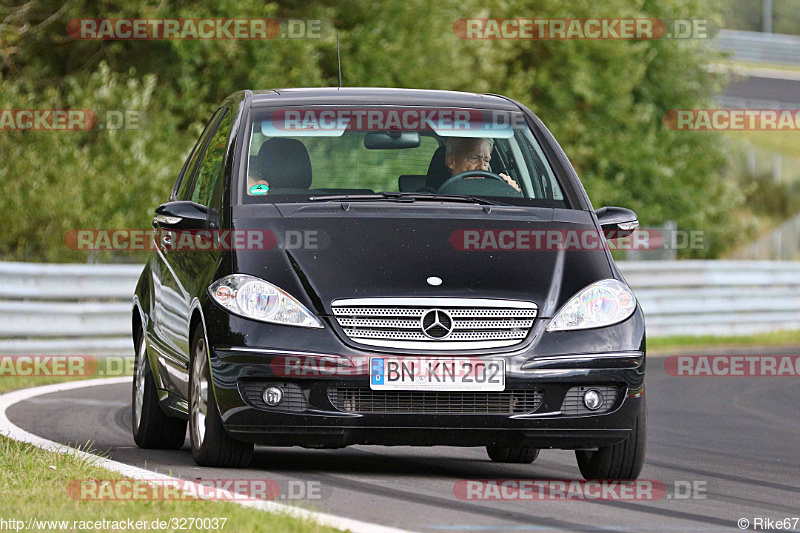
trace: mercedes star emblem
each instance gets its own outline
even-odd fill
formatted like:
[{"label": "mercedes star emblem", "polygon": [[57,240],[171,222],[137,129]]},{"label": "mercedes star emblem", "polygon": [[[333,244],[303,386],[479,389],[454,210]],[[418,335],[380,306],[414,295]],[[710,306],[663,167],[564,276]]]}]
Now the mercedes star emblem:
[{"label": "mercedes star emblem", "polygon": [[421,327],[424,334],[430,338],[437,339],[441,339],[450,335],[453,330],[453,319],[446,311],[439,309],[433,309],[424,313],[421,319]]}]

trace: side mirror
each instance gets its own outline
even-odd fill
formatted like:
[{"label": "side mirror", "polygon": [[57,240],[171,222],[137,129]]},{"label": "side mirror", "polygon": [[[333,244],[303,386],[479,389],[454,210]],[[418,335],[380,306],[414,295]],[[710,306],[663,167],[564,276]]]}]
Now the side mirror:
[{"label": "side mirror", "polygon": [[620,207],[603,207],[596,210],[595,213],[607,239],[614,239],[630,236],[639,226],[638,217],[634,211]]},{"label": "side mirror", "polygon": [[155,217],[153,220],[153,226],[168,229],[185,229],[189,230],[211,228],[217,228],[216,211],[197,203],[189,201],[173,201],[158,206],[155,211]]}]

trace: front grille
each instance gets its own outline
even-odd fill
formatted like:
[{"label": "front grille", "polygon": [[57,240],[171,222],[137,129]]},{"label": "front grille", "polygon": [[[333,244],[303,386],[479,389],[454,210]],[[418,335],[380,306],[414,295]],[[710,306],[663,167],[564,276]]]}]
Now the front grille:
[{"label": "front grille", "polygon": [[[255,407],[277,411],[301,412],[307,410],[307,401],[302,389],[294,383],[241,380],[239,383],[240,392],[246,401]],[[283,400],[276,406],[272,407],[265,403],[262,396],[264,389],[271,386],[279,386],[283,391]]]},{"label": "front grille", "polygon": [[[590,414],[596,414],[606,412],[613,408],[616,403],[619,391],[618,386],[582,386],[570,388],[564,398],[561,409],[562,413],[569,415]],[[603,402],[599,408],[593,411],[586,407],[583,400],[584,393],[591,389],[595,389],[599,391],[603,398]]]},{"label": "front grille", "polygon": [[542,402],[543,393],[539,390],[510,390],[499,392],[390,391],[375,391],[366,388],[350,387],[328,388],[328,397],[334,407],[341,411],[361,413],[419,413],[452,414],[524,414],[534,412]]},{"label": "front grille", "polygon": [[537,313],[537,306],[534,302],[481,299],[422,298],[371,298],[333,301],[333,314],[344,332],[351,340],[362,344],[400,348],[444,350],[475,349],[508,346],[519,343],[526,337],[532,326]]}]

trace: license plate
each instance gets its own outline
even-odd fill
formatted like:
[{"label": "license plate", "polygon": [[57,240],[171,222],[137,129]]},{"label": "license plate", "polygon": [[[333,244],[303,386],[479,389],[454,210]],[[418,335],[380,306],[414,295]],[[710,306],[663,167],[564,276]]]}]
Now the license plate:
[{"label": "license plate", "polygon": [[372,357],[370,361],[370,389],[375,390],[420,390],[443,391],[503,391],[505,387],[505,360],[482,360],[478,358],[406,358]]}]

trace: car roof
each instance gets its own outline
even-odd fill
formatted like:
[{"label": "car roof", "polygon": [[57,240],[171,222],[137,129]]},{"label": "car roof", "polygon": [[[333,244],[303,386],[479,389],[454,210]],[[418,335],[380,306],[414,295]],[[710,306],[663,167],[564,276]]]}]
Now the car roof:
[{"label": "car roof", "polygon": [[481,94],[453,91],[389,88],[353,87],[331,88],[295,88],[248,91],[254,105],[413,105],[490,109],[519,111],[520,107],[513,101],[501,96],[490,94]]}]

